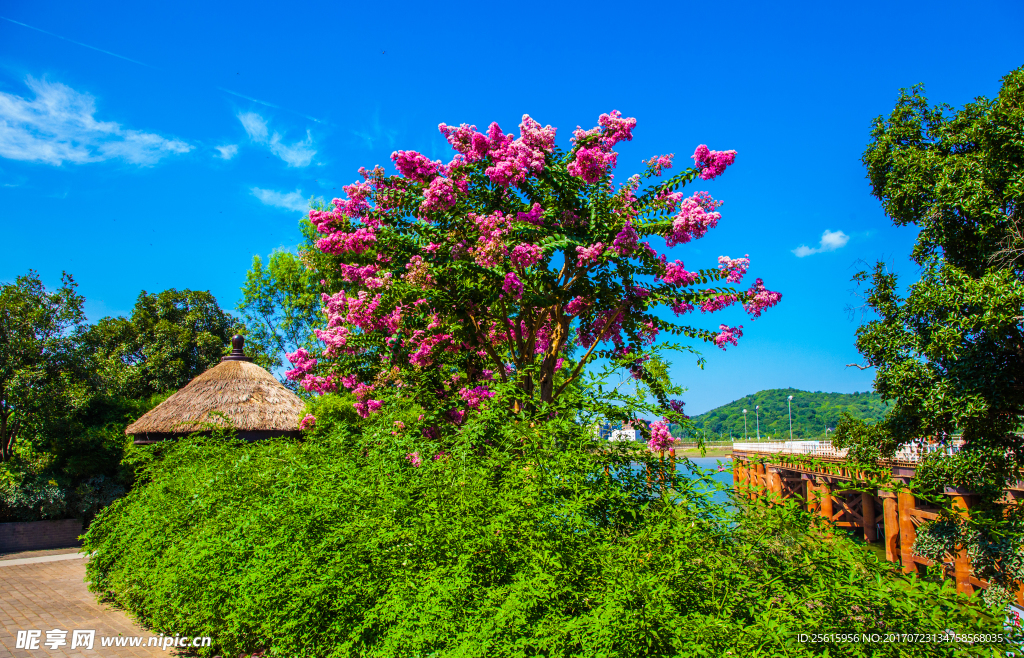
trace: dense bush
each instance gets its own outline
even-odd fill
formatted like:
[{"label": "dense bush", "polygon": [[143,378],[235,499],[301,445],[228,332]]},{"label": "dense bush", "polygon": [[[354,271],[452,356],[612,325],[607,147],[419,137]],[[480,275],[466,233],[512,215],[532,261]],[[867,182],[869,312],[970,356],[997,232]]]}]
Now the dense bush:
[{"label": "dense bush", "polygon": [[[216,644],[204,656],[266,650],[276,656],[524,656],[813,655],[904,655],[900,644],[801,645],[796,632],[1001,632],[1001,623],[940,585],[906,580],[841,534],[820,533],[797,507],[751,507],[742,517],[710,503],[701,481],[673,477],[655,457],[619,446],[597,451],[589,432],[567,419],[541,424],[495,422],[495,411],[470,418],[449,454],[420,463],[389,430],[417,410],[385,411],[357,426],[351,404],[327,395],[316,403],[317,429],[307,442],[237,443],[229,439],[195,437],[161,449],[144,470],[147,481],[99,515],[87,534],[86,549],[96,552],[87,569],[94,591],[108,592],[145,623],[162,632],[212,636]],[[915,655],[970,655],[974,648],[961,644],[914,645]],[[640,463],[650,466],[652,481],[667,486],[652,492]]]}]

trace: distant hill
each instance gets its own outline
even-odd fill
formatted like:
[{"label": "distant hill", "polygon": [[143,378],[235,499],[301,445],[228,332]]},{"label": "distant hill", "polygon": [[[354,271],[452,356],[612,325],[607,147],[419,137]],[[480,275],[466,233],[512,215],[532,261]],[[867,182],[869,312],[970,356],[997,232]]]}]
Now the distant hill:
[{"label": "distant hill", "polygon": [[[826,427],[834,428],[843,412],[849,412],[854,418],[877,421],[884,417],[890,405],[884,404],[878,394],[868,392],[847,394],[837,393],[810,392],[793,389],[769,389],[740,399],[694,417],[693,420],[699,432],[703,430],[708,440],[731,437],[742,440],[744,433],[743,409],[747,409],[747,435],[751,440],[757,436],[757,422],[755,416],[755,406],[760,406],[760,434],[763,439],[770,436],[772,440],[789,440],[789,419],[787,411],[787,397],[793,395],[792,408],[793,438],[797,440],[824,438]],[[678,427],[673,427],[675,435],[685,436],[689,434]]]}]

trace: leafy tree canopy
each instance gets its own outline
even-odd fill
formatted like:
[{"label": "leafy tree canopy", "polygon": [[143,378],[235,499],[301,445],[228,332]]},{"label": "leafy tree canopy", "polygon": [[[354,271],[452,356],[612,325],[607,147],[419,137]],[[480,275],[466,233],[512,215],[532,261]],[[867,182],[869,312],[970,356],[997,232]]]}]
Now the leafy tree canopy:
[{"label": "leafy tree canopy", "polygon": [[865,309],[877,316],[858,329],[856,343],[868,366],[876,368],[875,390],[894,405],[881,423],[870,427],[852,420],[841,425],[838,438],[862,458],[891,455],[901,444],[927,437],[945,442],[952,433],[963,433],[964,449],[952,458],[929,460],[917,470],[917,492],[941,491],[943,486],[962,486],[978,495],[970,527],[944,520],[946,540],[963,540],[976,555],[975,569],[979,576],[1007,586],[1009,577],[1024,578],[1023,563],[1006,550],[1007,535],[1019,533],[1018,511],[1005,511],[997,503],[1008,480],[1016,480],[1024,461],[1024,443],[1019,433],[1024,402],[1024,271],[1022,230],[1024,190],[1024,71],[1022,67],[1005,76],[996,99],[979,98],[956,111],[948,105],[929,106],[921,85],[901,92],[891,115],[875,119],[871,141],[863,155],[872,189],[895,224],[918,227],[919,233],[910,258],[921,268],[921,279],[903,290],[897,277],[883,262],[854,278],[866,284]]}]

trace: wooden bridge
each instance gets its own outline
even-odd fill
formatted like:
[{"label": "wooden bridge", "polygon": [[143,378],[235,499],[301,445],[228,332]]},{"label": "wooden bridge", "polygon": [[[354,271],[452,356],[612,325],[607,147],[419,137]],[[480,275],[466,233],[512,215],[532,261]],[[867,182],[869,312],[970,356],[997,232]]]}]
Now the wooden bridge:
[{"label": "wooden bridge", "polygon": [[[741,495],[753,498],[774,494],[783,500],[798,498],[811,513],[819,514],[835,527],[861,532],[866,542],[883,541],[887,560],[901,564],[905,573],[913,573],[934,562],[912,553],[917,526],[938,518],[939,509],[916,499],[912,492],[904,489],[897,492],[880,489],[866,492],[853,492],[843,489],[842,483],[866,479],[863,473],[855,472],[846,459],[846,451],[834,448],[829,441],[798,441],[794,442],[735,442],[732,450],[734,486]],[[956,451],[958,445],[948,447],[926,446],[905,447],[891,459],[878,462],[878,466],[890,472],[893,481],[907,484],[914,477],[915,469],[924,455],[937,450]],[[975,577],[966,550],[958,549],[956,555],[946,555],[941,564],[945,576],[955,578],[957,591],[969,595],[977,588],[986,588],[988,583]],[[948,486],[943,493],[950,498],[954,509],[965,515],[976,498],[969,492]],[[1024,482],[1019,482],[1005,492],[1008,501],[1024,496]],[[1017,603],[1024,606],[1024,588],[1017,586]]]}]

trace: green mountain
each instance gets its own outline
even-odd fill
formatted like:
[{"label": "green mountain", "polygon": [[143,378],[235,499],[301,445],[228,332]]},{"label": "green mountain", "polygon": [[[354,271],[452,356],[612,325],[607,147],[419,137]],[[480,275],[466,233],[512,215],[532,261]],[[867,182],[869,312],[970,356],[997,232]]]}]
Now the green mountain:
[{"label": "green mountain", "polygon": [[[744,440],[744,418],[742,410],[747,409],[747,436],[749,440],[756,440],[759,422],[761,439],[789,440],[788,396],[792,395],[792,428],[794,440],[823,439],[827,428],[834,428],[843,413],[848,411],[854,418],[878,421],[885,415],[889,407],[878,394],[869,392],[847,394],[800,391],[796,389],[769,389],[740,399],[694,417],[697,436],[703,434],[706,440],[730,439]],[[695,431],[674,427],[674,435],[693,438]],[[759,411],[755,415],[755,406],[760,406]]]}]

